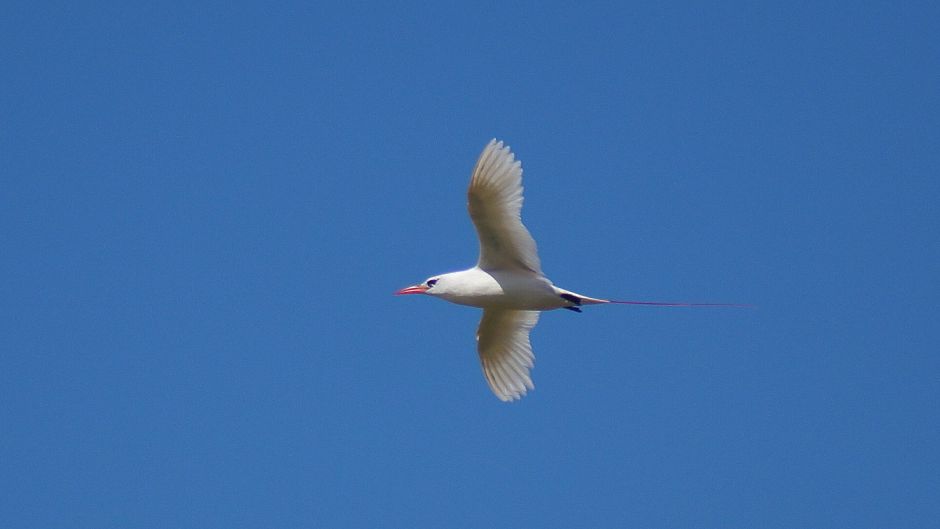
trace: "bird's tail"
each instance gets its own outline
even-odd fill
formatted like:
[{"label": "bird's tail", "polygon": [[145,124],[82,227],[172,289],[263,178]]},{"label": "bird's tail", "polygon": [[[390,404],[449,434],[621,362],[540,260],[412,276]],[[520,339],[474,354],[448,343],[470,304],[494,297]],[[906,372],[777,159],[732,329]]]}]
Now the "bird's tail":
[{"label": "bird's tail", "polygon": [[613,300],[596,298],[586,296],[562,289],[556,287],[561,297],[576,306],[598,304],[613,304],[636,305],[653,306],[676,307],[723,307],[754,308],[754,305],[731,303],[710,303],[688,302],[658,301]]},{"label": "bird's tail", "polygon": [[755,308],[755,306],[748,304],[726,303],[709,303],[687,302],[670,302],[648,301],[614,300],[606,300],[607,303],[631,305],[663,306],[670,307],[726,307],[749,308]]}]

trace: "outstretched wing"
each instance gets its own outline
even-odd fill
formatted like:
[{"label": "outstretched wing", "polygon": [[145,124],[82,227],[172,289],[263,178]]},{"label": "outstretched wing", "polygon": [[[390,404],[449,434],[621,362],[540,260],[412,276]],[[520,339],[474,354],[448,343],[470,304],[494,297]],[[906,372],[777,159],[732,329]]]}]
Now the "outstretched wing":
[{"label": "outstretched wing", "polygon": [[478,350],[485,377],[493,393],[503,402],[518,399],[525,395],[528,389],[534,389],[529,373],[534,365],[534,356],[530,345],[529,334],[538,321],[540,312],[496,309],[485,309],[477,333]]},{"label": "outstretched wing", "polygon": [[522,172],[521,163],[515,160],[513,153],[500,141],[493,139],[483,150],[473,171],[468,191],[468,210],[477,232],[480,244],[479,267],[485,270],[507,270],[516,269],[541,274],[540,263],[536,243],[522,222],[520,214],[523,201]]}]

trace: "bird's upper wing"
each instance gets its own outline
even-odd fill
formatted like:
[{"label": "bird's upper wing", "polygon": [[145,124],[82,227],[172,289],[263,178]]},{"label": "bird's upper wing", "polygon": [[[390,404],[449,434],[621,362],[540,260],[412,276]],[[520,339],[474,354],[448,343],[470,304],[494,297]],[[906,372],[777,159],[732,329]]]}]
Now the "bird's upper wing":
[{"label": "bird's upper wing", "polygon": [[535,241],[522,223],[520,215],[523,199],[522,174],[521,162],[516,161],[510,149],[494,139],[483,150],[473,171],[468,191],[468,211],[476,228],[480,244],[479,267],[484,270],[507,269],[524,270],[541,274],[540,262]]},{"label": "bird's upper wing", "polygon": [[521,398],[527,390],[535,388],[528,373],[534,365],[534,356],[532,352],[529,337],[530,330],[536,325],[540,312],[496,309],[485,309],[477,333],[478,350],[484,374],[491,389],[500,400],[507,401]]}]

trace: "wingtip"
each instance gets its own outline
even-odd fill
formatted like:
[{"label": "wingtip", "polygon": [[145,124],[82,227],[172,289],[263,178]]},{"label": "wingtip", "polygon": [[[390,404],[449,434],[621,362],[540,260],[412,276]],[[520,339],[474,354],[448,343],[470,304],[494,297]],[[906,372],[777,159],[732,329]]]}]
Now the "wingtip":
[{"label": "wingtip", "polygon": [[485,150],[489,149],[502,150],[511,150],[509,146],[502,140],[497,139],[499,138],[493,137],[488,143]]},{"label": "wingtip", "polygon": [[499,393],[493,392],[494,394],[500,401],[509,403],[519,401],[526,396],[528,392],[535,388],[531,386],[527,386],[526,389],[513,393]]}]

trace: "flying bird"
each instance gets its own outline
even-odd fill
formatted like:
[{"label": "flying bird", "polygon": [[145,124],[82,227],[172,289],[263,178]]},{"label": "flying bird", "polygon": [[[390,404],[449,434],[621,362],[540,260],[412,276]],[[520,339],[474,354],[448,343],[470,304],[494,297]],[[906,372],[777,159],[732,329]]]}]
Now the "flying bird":
[{"label": "flying bird", "polygon": [[482,308],[483,313],[476,336],[478,351],[486,381],[499,400],[508,401],[519,399],[534,387],[530,374],[535,362],[528,334],[539,320],[540,311],[563,309],[580,312],[582,306],[600,304],[623,304],[669,306],[727,306],[731,304],[622,301],[594,298],[557,287],[543,274],[535,241],[520,219],[523,200],[522,169],[509,147],[493,138],[483,150],[472,173],[468,191],[468,209],[479,239],[479,259],[475,266],[466,270],[433,276],[418,284],[401,289],[396,294],[422,294],[440,298],[456,304]]}]

